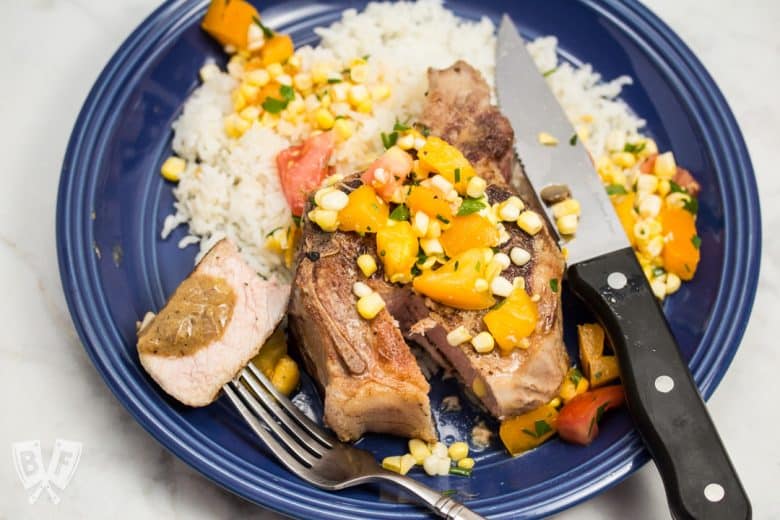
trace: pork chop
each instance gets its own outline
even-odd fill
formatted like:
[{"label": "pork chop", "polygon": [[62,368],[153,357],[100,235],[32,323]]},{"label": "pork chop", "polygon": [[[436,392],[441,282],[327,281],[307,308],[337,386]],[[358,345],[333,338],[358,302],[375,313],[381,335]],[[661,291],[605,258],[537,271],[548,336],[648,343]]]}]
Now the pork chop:
[{"label": "pork chop", "polygon": [[236,247],[226,239],[219,242],[207,253],[189,276],[180,285],[159,313],[139,331],[137,347],[142,366],[164,391],[184,404],[195,407],[208,405],[216,399],[222,386],[228,382],[256,355],[283,317],[290,294],[290,285],[275,279],[263,280],[245,263]]},{"label": "pork chop", "polygon": [[[317,379],[324,392],[324,422],[344,441],[358,440],[365,432],[387,433],[430,441],[436,440],[428,396],[429,387],[395,321],[387,311],[383,309],[371,322],[361,318],[356,309],[356,298],[352,293],[353,282],[364,279],[356,264],[357,257],[366,252],[375,252],[373,236],[362,237],[355,233],[321,231],[319,227],[304,218],[302,240],[289,310],[290,326],[310,373]],[[370,280],[372,286],[390,285],[383,281],[381,269]],[[351,184],[342,184],[340,188],[347,192],[361,183],[357,178]]]},{"label": "pork chop", "polygon": [[[462,324],[473,336],[486,329],[483,319],[487,311],[467,311],[455,309],[407,292],[395,289],[383,293],[390,311],[398,320],[405,336],[430,351],[435,359],[444,358],[467,387],[471,389],[494,416],[501,418],[522,413],[547,402],[555,396],[568,368],[569,360],[562,337],[562,317],[559,287],[564,271],[563,257],[547,227],[532,237],[514,224],[505,223],[510,239],[499,248],[508,255],[514,246],[531,252],[531,260],[523,266],[512,265],[501,275],[510,280],[518,276],[524,278],[527,294],[538,297],[538,321],[525,349],[515,349],[508,355],[502,355],[497,348],[489,354],[478,354],[468,342],[454,347],[446,341],[446,334]],[[516,162],[512,146],[514,137],[510,124],[497,108],[490,104],[490,89],[477,71],[462,60],[447,69],[429,71],[429,90],[421,122],[429,128],[432,135],[438,136],[460,149],[470,161],[478,174],[490,183],[487,192],[490,203],[500,202],[517,193],[527,206],[541,213],[538,201]],[[510,180],[521,187],[517,191],[509,185]]]}]

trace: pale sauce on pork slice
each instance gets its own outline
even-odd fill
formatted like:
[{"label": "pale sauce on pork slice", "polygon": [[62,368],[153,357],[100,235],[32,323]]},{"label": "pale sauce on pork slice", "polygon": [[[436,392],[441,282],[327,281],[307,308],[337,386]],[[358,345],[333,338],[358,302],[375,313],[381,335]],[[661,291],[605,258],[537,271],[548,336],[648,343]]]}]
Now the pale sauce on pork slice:
[{"label": "pale sauce on pork slice", "polygon": [[139,335],[138,348],[140,353],[169,357],[182,357],[191,355],[214,341],[221,338],[232,317],[236,302],[236,295],[233,289],[225,279],[203,274],[193,274],[182,282],[168,303],[155,318]]}]

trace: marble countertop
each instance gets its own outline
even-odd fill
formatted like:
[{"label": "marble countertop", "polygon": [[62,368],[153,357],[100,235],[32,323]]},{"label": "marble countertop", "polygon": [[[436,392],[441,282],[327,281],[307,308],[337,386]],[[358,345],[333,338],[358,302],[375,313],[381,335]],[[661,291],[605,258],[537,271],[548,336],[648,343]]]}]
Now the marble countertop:
[{"label": "marble countertop", "polygon": [[[5,156],[0,193],[0,266],[4,276],[4,295],[0,300],[0,408],[5,419],[0,430],[0,446],[7,455],[0,459],[0,519],[39,518],[280,518],[219,488],[167,452],[136,423],[109,392],[82,349],[68,314],[60,285],[55,248],[55,203],[59,172],[68,137],[81,104],[98,73],[127,34],[156,6],[158,0],[30,0],[23,2],[4,2],[0,49],[3,73],[0,82],[0,136]],[[745,134],[761,189],[764,230],[780,229],[780,205],[773,201],[780,193],[780,176],[771,155],[776,151],[780,114],[776,85],[780,82],[780,32],[780,4],[772,0],[727,1],[647,0],[649,4],[695,51],[723,90]],[[779,353],[771,328],[780,307],[780,245],[765,233],[761,280],[751,321],[738,354],[708,406],[753,503],[755,517],[780,519],[776,487],[780,479],[780,448],[774,428],[780,428],[777,400]],[[79,440],[84,446],[78,470],[57,506],[44,499],[31,506],[12,464],[11,443],[39,438],[47,461],[56,438]],[[669,517],[660,478],[650,463],[627,480],[599,496],[555,517],[562,519],[630,518],[640,520]]]}]

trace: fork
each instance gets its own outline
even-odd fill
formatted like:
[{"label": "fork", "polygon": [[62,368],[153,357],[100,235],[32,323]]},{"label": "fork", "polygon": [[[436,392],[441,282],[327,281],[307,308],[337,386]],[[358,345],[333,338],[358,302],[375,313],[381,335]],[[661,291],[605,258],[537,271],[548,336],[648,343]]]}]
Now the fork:
[{"label": "fork", "polygon": [[304,414],[286,397],[279,393],[262,373],[251,362],[229,383],[223,386],[223,390],[257,435],[282,463],[289,470],[302,479],[320,488],[335,491],[362,484],[383,481],[393,482],[420,499],[427,507],[440,516],[452,520],[476,520],[484,518],[452,498],[441,494],[411,478],[386,470],[379,465],[372,454],[337,440]]}]

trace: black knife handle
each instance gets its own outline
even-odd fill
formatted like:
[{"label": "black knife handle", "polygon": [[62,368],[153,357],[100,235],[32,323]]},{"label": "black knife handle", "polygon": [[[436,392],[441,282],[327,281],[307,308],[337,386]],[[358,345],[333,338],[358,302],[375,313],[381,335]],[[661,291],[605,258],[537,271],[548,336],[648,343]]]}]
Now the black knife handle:
[{"label": "black knife handle", "polygon": [[630,412],[658,468],[663,480],[672,516],[677,519],[720,520],[738,520],[751,518],[751,505],[679,350],[659,304],[654,296],[632,249],[628,248],[573,265],[568,272],[569,284],[573,291],[591,307],[603,325],[618,358]]}]

